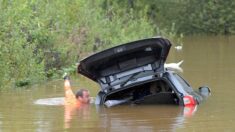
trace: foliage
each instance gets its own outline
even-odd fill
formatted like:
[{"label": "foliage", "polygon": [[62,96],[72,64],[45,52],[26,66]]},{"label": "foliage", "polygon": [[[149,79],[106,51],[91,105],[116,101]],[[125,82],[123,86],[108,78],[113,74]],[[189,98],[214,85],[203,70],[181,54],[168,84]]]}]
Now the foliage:
[{"label": "foliage", "polygon": [[229,0],[225,1],[219,0],[154,0],[150,1],[136,0],[119,1],[105,0],[86,1],[82,0],[56,1],[16,0],[18,1],[0,0],[0,69],[0,90],[4,87],[22,86],[49,79],[59,78],[63,72],[67,72],[76,73],[76,62],[81,59],[90,54],[119,44],[134,40],[161,35],[169,38],[179,44],[183,36],[181,33],[188,34],[235,34],[235,0]]},{"label": "foliage", "polygon": [[[140,10],[147,8],[146,15],[150,18],[153,23],[158,25],[162,28],[170,29],[173,23],[175,24],[175,30],[179,33],[183,33],[187,35],[194,34],[235,34],[235,0],[225,0],[227,1],[221,0],[153,0],[149,1],[137,0],[130,0],[126,1],[114,1],[119,4],[119,7],[126,8],[130,8],[134,10],[135,14],[138,14]],[[105,0],[110,1],[112,0]]]},{"label": "foliage", "polygon": [[225,0],[227,1],[221,0],[188,0],[188,1],[184,3],[184,7],[180,13],[181,15],[180,19],[178,21],[179,27],[179,31],[188,34],[202,34],[200,33],[207,34],[234,34],[235,32],[235,1],[233,0]]},{"label": "foliage", "polygon": [[131,9],[120,8],[118,4],[114,3],[111,5],[104,0],[88,1],[79,0],[65,1],[51,1],[21,0],[14,1],[4,0],[0,0],[0,55],[0,89],[4,87],[22,86],[45,80],[45,79],[59,77],[63,71],[75,72],[75,64],[77,61],[91,53],[122,43],[138,39],[160,35],[174,37],[174,31],[168,34],[166,29],[159,29],[156,25],[152,23],[147,15],[147,8],[136,13]]}]

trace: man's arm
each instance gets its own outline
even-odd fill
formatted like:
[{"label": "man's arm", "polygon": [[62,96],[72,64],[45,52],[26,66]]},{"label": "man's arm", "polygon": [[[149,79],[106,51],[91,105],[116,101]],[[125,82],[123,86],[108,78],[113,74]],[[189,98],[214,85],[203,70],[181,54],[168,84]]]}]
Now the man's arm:
[{"label": "man's arm", "polygon": [[64,78],[64,84],[65,98],[65,105],[75,105],[76,103],[76,98],[71,88],[71,86],[70,81],[68,75],[65,75]]}]

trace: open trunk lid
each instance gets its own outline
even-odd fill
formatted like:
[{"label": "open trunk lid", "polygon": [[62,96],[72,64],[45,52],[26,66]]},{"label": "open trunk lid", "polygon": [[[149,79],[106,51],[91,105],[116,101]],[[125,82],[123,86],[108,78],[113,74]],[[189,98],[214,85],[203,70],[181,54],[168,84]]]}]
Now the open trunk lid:
[{"label": "open trunk lid", "polygon": [[[120,45],[97,53],[90,56],[82,60],[78,66],[78,73],[79,73],[87,77],[96,82],[105,84],[111,82],[115,79],[124,77],[128,75],[137,73],[140,71],[163,72],[164,70],[164,64],[171,46],[171,44],[169,40],[162,38],[149,38],[147,39],[139,40]],[[127,75],[126,71],[130,72]]]}]

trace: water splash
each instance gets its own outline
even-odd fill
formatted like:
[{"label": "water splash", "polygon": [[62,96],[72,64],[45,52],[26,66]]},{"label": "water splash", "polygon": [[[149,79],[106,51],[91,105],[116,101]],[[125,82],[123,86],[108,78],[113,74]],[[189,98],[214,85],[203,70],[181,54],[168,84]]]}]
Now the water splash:
[{"label": "water splash", "polygon": [[64,97],[57,97],[55,98],[51,98],[39,99],[35,101],[34,100],[34,104],[39,105],[46,105],[53,106],[64,105]]}]

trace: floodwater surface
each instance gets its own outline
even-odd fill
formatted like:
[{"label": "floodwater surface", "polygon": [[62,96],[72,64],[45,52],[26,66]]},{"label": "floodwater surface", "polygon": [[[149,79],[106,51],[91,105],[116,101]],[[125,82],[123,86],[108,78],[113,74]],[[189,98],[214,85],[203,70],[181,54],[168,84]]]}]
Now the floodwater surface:
[{"label": "floodwater surface", "polygon": [[[187,108],[171,105],[147,105],[119,106],[111,108],[107,108],[100,106],[91,105],[83,108],[77,109],[70,108],[63,105],[63,98],[64,94],[63,87],[63,80],[56,80],[24,88],[19,88],[0,92],[0,132],[10,132],[15,131],[20,132],[35,131],[40,132],[63,131],[74,131],[91,132],[96,131],[107,132],[111,131],[140,132],[144,131],[148,132],[159,131],[178,131],[182,132],[195,131],[235,131],[235,97],[235,36],[192,36],[190,37],[185,37],[183,41],[183,48],[180,52],[176,50],[173,45],[167,59],[168,63],[184,60],[182,65],[183,73],[179,73],[196,89],[200,86],[206,85],[210,87],[212,91],[212,95],[203,103],[195,108]],[[81,76],[71,78],[74,92],[80,88],[86,88],[90,90],[92,96],[96,96],[99,88],[97,84]]]}]

